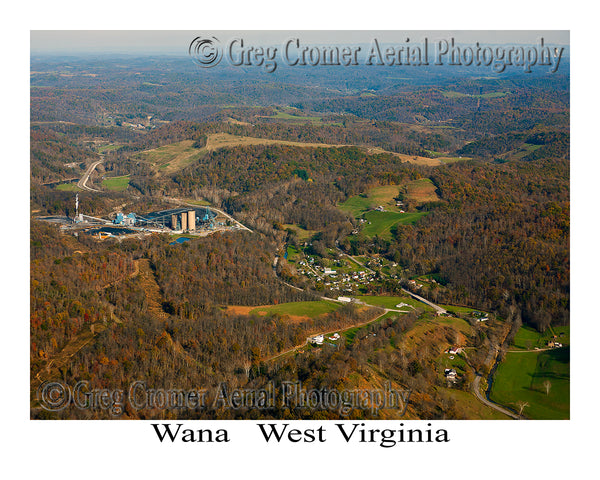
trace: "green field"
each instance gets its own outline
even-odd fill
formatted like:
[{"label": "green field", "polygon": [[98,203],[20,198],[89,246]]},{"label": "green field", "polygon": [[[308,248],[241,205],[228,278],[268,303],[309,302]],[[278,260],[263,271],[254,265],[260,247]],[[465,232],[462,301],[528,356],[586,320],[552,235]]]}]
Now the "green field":
[{"label": "green field", "polygon": [[446,393],[457,402],[457,404],[464,414],[464,419],[475,420],[473,419],[496,420],[508,420],[511,418],[481,403],[472,393],[451,388],[440,387],[440,390]]},{"label": "green field", "polygon": [[98,148],[98,152],[102,154],[107,152],[110,151],[114,151],[119,149],[120,147],[121,149],[121,145],[109,144],[105,145],[103,145]]},{"label": "green field", "polygon": [[506,157],[519,160],[541,147],[543,145],[537,145],[524,143],[519,149],[512,151],[505,155]]},{"label": "green field", "polygon": [[[366,192],[349,198],[337,206],[343,211],[350,214],[356,218],[360,218],[366,214],[371,212],[381,205],[385,211],[376,213],[400,213],[402,207],[396,206],[396,198],[402,193],[406,199],[420,205],[427,202],[438,201],[439,197],[436,192],[436,187],[429,178],[422,178],[410,182],[405,185],[388,185],[371,188]],[[452,161],[453,159],[446,157],[444,161]]]},{"label": "green field", "polygon": [[367,212],[381,205],[387,210],[395,212],[399,212],[399,208],[396,207],[394,198],[399,194],[401,186],[397,185],[388,185],[370,189],[365,193],[351,197],[339,205],[340,209],[358,218]]},{"label": "green field", "polygon": [[[566,346],[570,344],[570,326],[550,327],[543,334],[528,326],[522,326],[517,333],[513,341],[514,349],[525,350],[531,350],[537,348],[547,348],[548,341],[555,340]],[[556,340],[552,337],[556,335]]]},{"label": "green field", "polygon": [[319,123],[323,120],[321,117],[311,116],[302,116],[289,114],[284,112],[278,111],[272,118],[284,120],[300,121],[305,122],[315,122]]},{"label": "green field", "polygon": [[323,314],[332,312],[338,309],[341,305],[335,302],[323,301],[306,301],[304,302],[293,302],[263,307],[258,307],[250,311],[251,314],[267,315],[272,314],[285,315],[304,316],[313,318]]},{"label": "green field", "polygon": [[[570,391],[570,347],[565,347],[541,352],[508,352],[495,373],[490,398],[498,403],[518,410],[518,403],[522,401],[529,404],[523,411],[524,416],[534,419],[569,419]],[[546,394],[544,382],[548,380],[551,384],[549,394]]]},{"label": "green field", "polygon": [[102,182],[102,185],[105,189],[113,191],[123,191],[128,187],[129,183],[129,175],[125,175],[127,176],[109,177],[105,178]]},{"label": "green field", "polygon": [[358,195],[349,198],[344,202],[338,205],[339,209],[352,215],[353,217],[358,218],[373,208],[372,203],[367,196]]},{"label": "green field", "polygon": [[287,254],[287,258],[286,258],[288,262],[294,263],[298,262],[302,255],[301,251],[299,249],[292,245],[288,245],[286,249]]},{"label": "green field", "polygon": [[376,235],[384,239],[392,239],[391,229],[395,224],[412,225],[418,221],[421,217],[425,216],[429,212],[422,212],[400,213],[391,212],[369,211],[364,216],[367,222],[361,232],[361,236],[372,237]]},{"label": "green field", "polygon": [[55,189],[61,191],[76,191],[80,190],[76,183],[62,183],[64,184],[59,184],[55,186]]}]

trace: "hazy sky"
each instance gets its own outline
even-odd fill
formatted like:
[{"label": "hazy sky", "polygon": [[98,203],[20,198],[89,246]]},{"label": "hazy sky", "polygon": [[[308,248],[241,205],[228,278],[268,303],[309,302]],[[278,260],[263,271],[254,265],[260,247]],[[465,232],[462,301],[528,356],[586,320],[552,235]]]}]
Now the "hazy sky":
[{"label": "hazy sky", "polygon": [[411,41],[420,42],[425,38],[431,41],[454,38],[457,43],[473,44],[477,42],[488,44],[535,44],[543,37],[546,44],[569,45],[569,31],[535,31],[517,30],[475,31],[471,30],[455,31],[329,31],[247,31],[240,30],[222,31],[199,31],[91,30],[85,31],[67,30],[32,30],[30,35],[31,43],[31,53],[76,53],[80,52],[111,53],[144,53],[187,54],[187,49],[192,39],[198,36],[214,36],[223,42],[236,37],[262,45],[278,45],[290,38],[300,38],[303,44],[349,44],[368,43],[374,38],[383,43],[405,42],[408,37]]}]

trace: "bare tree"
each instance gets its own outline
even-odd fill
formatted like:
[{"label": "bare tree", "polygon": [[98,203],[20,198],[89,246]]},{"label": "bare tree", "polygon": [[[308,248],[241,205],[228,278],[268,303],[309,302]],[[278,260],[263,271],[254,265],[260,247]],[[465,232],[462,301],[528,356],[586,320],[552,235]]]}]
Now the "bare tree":
[{"label": "bare tree", "polygon": [[243,363],[243,367],[247,378],[249,378],[249,375],[252,364],[250,360],[245,360]]},{"label": "bare tree", "polygon": [[545,380],[543,383],[544,388],[546,392],[546,395],[549,395],[550,390],[552,385],[550,381],[551,380]]},{"label": "bare tree", "polygon": [[529,406],[529,403],[524,401],[520,401],[516,403],[519,409],[519,415],[522,415],[524,408]]}]

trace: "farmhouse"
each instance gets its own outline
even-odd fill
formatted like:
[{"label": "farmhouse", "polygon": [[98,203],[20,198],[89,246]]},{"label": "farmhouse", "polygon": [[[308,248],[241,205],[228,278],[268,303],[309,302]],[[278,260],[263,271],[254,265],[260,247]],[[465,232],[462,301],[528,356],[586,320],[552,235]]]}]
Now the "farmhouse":
[{"label": "farmhouse", "polygon": [[460,347],[451,347],[444,353],[449,353],[450,355],[454,355],[459,354],[463,352],[463,349]]}]

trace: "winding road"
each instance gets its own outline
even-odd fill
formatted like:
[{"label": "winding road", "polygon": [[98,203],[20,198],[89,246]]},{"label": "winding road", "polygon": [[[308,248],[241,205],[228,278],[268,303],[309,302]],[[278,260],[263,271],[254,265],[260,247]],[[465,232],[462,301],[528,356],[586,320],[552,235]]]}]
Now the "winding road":
[{"label": "winding road", "polygon": [[90,187],[86,185],[91,175],[98,165],[104,161],[103,156],[101,159],[91,164],[86,170],[82,178],[78,181],[77,186],[82,189],[94,192],[99,192],[101,191]]},{"label": "winding road", "polygon": [[480,385],[481,375],[477,374],[472,384],[473,393],[474,393],[478,400],[489,407],[494,409],[512,418],[517,420],[522,419],[519,415],[492,402],[485,398],[485,396],[481,393],[480,389]]}]

